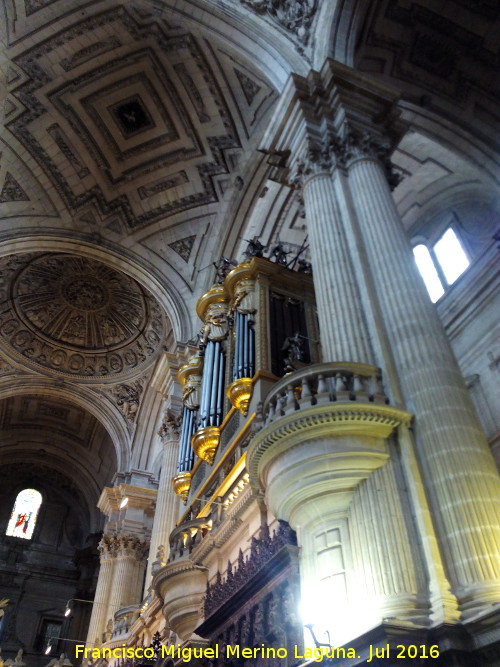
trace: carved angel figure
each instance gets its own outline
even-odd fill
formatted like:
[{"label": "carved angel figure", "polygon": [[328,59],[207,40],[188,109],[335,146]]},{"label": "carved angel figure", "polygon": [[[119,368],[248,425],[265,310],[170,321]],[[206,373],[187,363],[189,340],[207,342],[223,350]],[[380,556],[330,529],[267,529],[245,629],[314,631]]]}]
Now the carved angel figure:
[{"label": "carved angel figure", "polygon": [[202,377],[201,375],[194,374],[187,377],[182,393],[182,399],[185,406],[192,410],[194,410],[198,408],[200,404],[200,392]]},{"label": "carved angel figure", "polygon": [[219,341],[224,339],[227,337],[229,324],[227,314],[227,308],[225,304],[217,303],[209,305],[205,318],[205,325],[202,331],[202,340],[203,344],[206,344],[208,340],[215,341]]},{"label": "carved angel figure", "polygon": [[240,282],[235,289],[235,295],[231,307],[234,310],[243,314],[252,314],[256,312],[255,297],[255,284],[253,280],[246,280]]},{"label": "carved angel figure", "polygon": [[123,416],[127,419],[133,421],[139,408],[140,395],[142,388],[138,385],[134,386],[123,384],[117,386],[113,393],[118,397],[117,404],[121,409]]}]

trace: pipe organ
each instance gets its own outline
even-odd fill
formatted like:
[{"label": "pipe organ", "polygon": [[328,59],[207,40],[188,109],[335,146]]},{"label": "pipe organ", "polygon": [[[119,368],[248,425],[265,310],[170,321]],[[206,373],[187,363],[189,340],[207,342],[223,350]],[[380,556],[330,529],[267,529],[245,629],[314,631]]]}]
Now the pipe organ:
[{"label": "pipe organ", "polygon": [[199,351],[179,372],[178,377],[183,389],[184,410],[177,475],[172,480],[174,489],[188,503],[194,473],[205,466],[203,474],[196,474],[200,481],[209,474],[210,467],[217,465],[217,457],[224,455],[220,448],[221,436],[235,429],[237,413],[252,420],[251,407],[255,410],[271,385],[281,376],[319,359],[318,338],[313,285],[311,276],[291,271],[284,266],[259,257],[253,257],[234,268],[225,278],[224,283],[212,286],[197,302],[197,313],[203,323]]}]

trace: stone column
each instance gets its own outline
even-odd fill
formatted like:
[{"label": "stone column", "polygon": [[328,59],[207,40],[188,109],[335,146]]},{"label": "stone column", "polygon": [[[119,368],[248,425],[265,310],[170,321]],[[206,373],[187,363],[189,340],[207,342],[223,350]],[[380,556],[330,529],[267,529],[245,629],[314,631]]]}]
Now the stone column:
[{"label": "stone column", "polygon": [[149,542],[129,534],[123,534],[118,536],[104,536],[115,554],[115,559],[112,584],[108,606],[108,618],[112,618],[120,608],[141,602],[142,582],[146,564],[146,557],[149,547]]},{"label": "stone column", "polygon": [[[399,459],[407,479],[408,495],[398,494],[385,485],[383,491],[397,503],[393,511],[414,514],[422,549],[407,550],[409,537],[400,522],[385,518],[389,505],[380,514],[380,524],[391,530],[392,554],[379,547],[373,559],[368,553],[361,564],[371,576],[378,577],[375,589],[391,596],[391,586],[380,586],[386,573],[397,576],[397,590],[403,594],[394,606],[397,618],[418,618],[426,603],[412,609],[412,599],[422,583],[402,579],[406,559],[410,557],[414,569],[425,567],[428,598],[434,606],[434,618],[454,622],[458,617],[441,562],[442,558],[464,618],[483,612],[500,601],[499,497],[500,480],[474,414],[472,405],[446,337],[416,269],[411,250],[389,188],[388,177],[394,182],[383,137],[399,132],[394,91],[341,64],[327,61],[321,72],[311,72],[307,78],[291,76],[263,142],[278,180],[302,183],[320,317],[322,343],[326,338],[325,361],[341,361],[336,354],[360,354],[368,328],[372,348],[398,406],[415,414],[416,448],[428,498],[422,491],[420,472],[412,457],[412,439],[403,420],[398,429],[398,447],[391,450],[391,458]],[[266,426],[254,441],[248,454],[254,480],[265,486],[267,501],[278,517],[287,519],[297,529],[302,548],[303,573],[315,561],[313,533],[307,529],[306,507],[319,508],[315,493],[331,514],[336,506],[338,518],[335,536],[325,529],[323,552],[335,581],[342,582],[341,569],[335,565],[334,554],[349,554],[349,534],[359,531],[359,513],[354,512],[353,497],[369,507],[380,503],[374,480],[391,477],[381,464],[340,508],[334,489],[339,473],[338,459],[355,446],[368,445],[371,426],[362,431],[360,422],[344,440],[337,425],[331,425],[313,456],[324,456],[324,465],[314,474],[309,474],[313,459],[311,444],[320,433],[316,425],[307,430],[308,453],[301,456],[301,443],[293,444],[288,421],[291,417],[286,416]],[[404,542],[404,555],[400,558],[393,555]],[[296,507],[291,507],[300,480]]]},{"label": "stone column", "polygon": [[137,470],[115,473],[114,486],[104,488],[98,503],[99,508],[107,518],[103,537],[100,543],[101,563],[95,599],[88,635],[87,645],[92,646],[97,640],[100,644],[108,622],[121,607],[140,603],[142,598],[142,590],[152,519],[152,514],[157,492],[154,477],[148,472]]},{"label": "stone column", "polygon": [[108,606],[113,576],[114,557],[114,553],[110,552],[107,542],[103,539],[99,545],[100,559],[100,568],[92,612],[87,636],[86,647],[100,646],[102,641],[102,633],[105,627],[107,620]]},{"label": "stone column", "polygon": [[179,345],[174,353],[169,352],[164,355],[160,372],[156,373],[154,385],[159,394],[163,397],[162,415],[157,434],[161,442],[162,448],[160,460],[158,490],[151,534],[150,547],[145,583],[144,595],[147,596],[151,585],[151,579],[154,571],[167,562],[169,547],[169,536],[179,516],[180,500],[173,490],[171,481],[177,470],[181,417],[183,408],[182,393],[182,387],[177,378],[178,369],[188,361],[195,349],[189,346]]},{"label": "stone column", "polygon": [[174,527],[179,510],[180,499],[173,489],[171,481],[177,471],[177,466],[181,420],[179,416],[167,411],[164,417],[159,431],[159,435],[162,442],[161,472],[159,482],[155,513],[152,531],[150,551],[148,561],[148,570],[146,580],[146,589],[149,585],[151,576],[157,568],[165,565],[168,559],[169,547],[169,536]]},{"label": "stone column", "polygon": [[331,168],[335,166],[332,149],[324,143],[314,147],[310,146],[306,156],[297,163],[297,176],[302,182],[304,203],[307,219],[311,221],[308,228],[311,256],[314,268],[314,274],[320,281],[315,280],[319,324],[321,336],[322,356],[324,361],[346,361],[371,363],[373,358],[367,334],[367,328],[363,314],[361,300],[344,226],[345,222],[340,198],[332,187]]},{"label": "stone column", "polygon": [[346,154],[353,199],[361,225],[372,274],[397,367],[404,398],[416,416],[416,445],[452,586],[461,604],[462,611],[469,616],[500,602],[500,514],[499,509],[500,479],[486,440],[478,422],[470,397],[435,308],[429,299],[413,258],[410,245],[392,197],[384,165],[384,148],[377,137],[352,131],[347,141]]}]

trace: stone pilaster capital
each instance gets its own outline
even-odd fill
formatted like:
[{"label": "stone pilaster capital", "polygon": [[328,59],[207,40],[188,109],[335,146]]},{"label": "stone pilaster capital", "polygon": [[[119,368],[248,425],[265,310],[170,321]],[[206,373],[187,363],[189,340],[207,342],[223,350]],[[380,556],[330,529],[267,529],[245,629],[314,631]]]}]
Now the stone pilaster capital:
[{"label": "stone pilaster capital", "polygon": [[168,409],[162,418],[162,422],[158,431],[161,440],[164,445],[170,441],[179,439],[182,422],[182,414],[175,414]]},{"label": "stone pilaster capital", "polygon": [[130,534],[104,534],[98,546],[101,558],[101,561],[119,557],[131,557],[137,560],[142,560],[146,557],[149,550],[149,541]]}]

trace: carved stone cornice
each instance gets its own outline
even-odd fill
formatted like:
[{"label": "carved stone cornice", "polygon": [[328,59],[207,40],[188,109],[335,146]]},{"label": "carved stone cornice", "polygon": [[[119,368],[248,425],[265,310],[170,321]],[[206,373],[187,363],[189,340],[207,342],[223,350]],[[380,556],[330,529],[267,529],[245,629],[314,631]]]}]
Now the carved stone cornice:
[{"label": "carved stone cornice", "polygon": [[136,536],[125,534],[120,535],[112,534],[104,534],[98,546],[100,554],[101,560],[106,560],[119,557],[130,557],[136,560],[141,561],[146,558],[149,550],[149,541],[143,540]]},{"label": "carved stone cornice", "polygon": [[299,188],[314,175],[328,172],[335,168],[346,168],[361,156],[379,160],[385,166],[391,186],[396,185],[399,180],[392,170],[390,163],[390,153],[404,130],[399,120],[398,101],[398,92],[340,63],[327,60],[320,72],[311,71],[307,78],[293,75],[284,90],[274,116],[275,120],[270,124],[260,148],[269,154],[269,163],[273,167],[272,178]]}]

